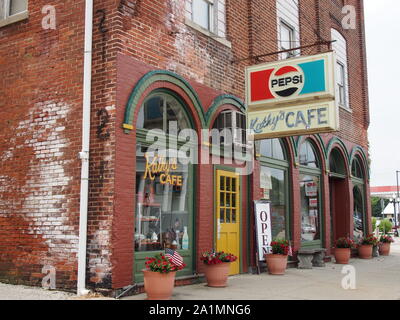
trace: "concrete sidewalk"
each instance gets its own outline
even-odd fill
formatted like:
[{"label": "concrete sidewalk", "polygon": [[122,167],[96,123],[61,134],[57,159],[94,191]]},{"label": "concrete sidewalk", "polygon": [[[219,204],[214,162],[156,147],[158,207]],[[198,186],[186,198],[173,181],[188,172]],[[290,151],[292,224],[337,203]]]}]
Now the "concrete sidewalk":
[{"label": "concrete sidewalk", "polygon": [[[341,273],[343,266],[330,263],[324,268],[315,268],[311,270],[288,269],[284,276],[273,276],[266,273],[259,275],[237,275],[229,278],[229,286],[225,288],[210,288],[202,284],[174,288],[173,300],[305,300],[333,300],[342,299],[363,300],[367,299],[376,300],[400,300],[400,241],[396,239],[396,243],[392,245],[391,255],[387,257],[381,257],[370,260],[352,259],[349,264],[354,266],[356,271],[356,290],[344,290],[341,285],[342,280],[345,275]],[[73,294],[57,291],[50,291],[39,288],[4,284],[0,283],[0,300],[41,300],[110,299],[100,297],[96,295],[80,298]],[[125,300],[142,300],[146,298],[145,294],[122,298]]]},{"label": "concrete sidewalk", "polygon": [[[328,263],[325,268],[314,268],[310,270],[288,269],[284,276],[273,276],[266,273],[259,275],[242,275],[229,277],[229,286],[225,288],[210,288],[202,284],[174,288],[173,300],[212,300],[216,299],[229,300],[343,300],[400,300],[400,241],[396,240],[392,247],[390,256],[375,258],[371,260],[351,259],[350,265],[355,267],[356,275],[356,290],[346,290],[341,287],[342,279],[347,275],[341,273],[344,266]],[[123,298],[130,300],[141,300],[146,298],[145,294]]]}]

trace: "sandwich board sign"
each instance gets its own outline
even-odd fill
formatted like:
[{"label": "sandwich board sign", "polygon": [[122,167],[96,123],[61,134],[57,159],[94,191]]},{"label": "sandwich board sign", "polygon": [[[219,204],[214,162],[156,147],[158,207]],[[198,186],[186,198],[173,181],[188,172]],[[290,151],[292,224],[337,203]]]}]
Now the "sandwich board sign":
[{"label": "sandwich board sign", "polygon": [[259,201],[254,201],[255,215],[256,235],[258,254],[258,261],[265,261],[265,254],[271,253],[271,247],[270,245],[272,241],[271,221],[270,202],[261,200]]}]

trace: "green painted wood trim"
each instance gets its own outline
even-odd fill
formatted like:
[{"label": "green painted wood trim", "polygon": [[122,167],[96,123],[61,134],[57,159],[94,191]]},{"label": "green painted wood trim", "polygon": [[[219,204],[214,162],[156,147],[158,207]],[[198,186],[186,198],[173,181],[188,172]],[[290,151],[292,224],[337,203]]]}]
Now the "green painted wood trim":
[{"label": "green painted wood trim", "polygon": [[[343,141],[338,137],[333,137],[328,143],[326,148],[326,152],[327,158],[326,157],[327,164],[329,164],[329,160],[330,154],[333,149],[334,145],[336,144],[340,146],[345,155],[345,160],[348,165],[349,163],[349,154],[347,149]],[[350,168],[351,166],[349,165],[348,167]]]},{"label": "green painted wood trim", "polygon": [[233,105],[244,113],[246,113],[246,107],[243,101],[237,97],[232,95],[226,94],[218,96],[216,99],[215,98],[212,104],[208,110],[205,117],[206,119],[207,128],[208,128],[212,125],[211,121],[216,113],[219,111],[218,108],[223,105],[228,104]]},{"label": "green painted wood trim", "polygon": [[[143,94],[149,86],[158,81],[163,81],[171,83],[176,85],[182,89],[186,93],[193,103],[197,112],[197,114],[200,120],[202,128],[205,128],[206,121],[205,120],[204,110],[199,98],[197,94],[191,85],[182,77],[172,72],[165,70],[156,70],[148,73],[141,78],[136,85],[131,94],[128,101],[125,111],[124,121],[123,125],[133,126],[134,117],[136,108],[140,108],[138,102],[141,98]],[[125,133],[130,133],[132,130],[125,128]]]},{"label": "green painted wood trim", "polygon": [[368,159],[364,150],[361,146],[357,146],[352,149],[352,150],[349,157],[350,171],[351,172],[352,167],[352,163],[356,155],[358,154],[360,155],[363,162],[366,175],[368,182],[370,179],[370,168],[369,164]]}]

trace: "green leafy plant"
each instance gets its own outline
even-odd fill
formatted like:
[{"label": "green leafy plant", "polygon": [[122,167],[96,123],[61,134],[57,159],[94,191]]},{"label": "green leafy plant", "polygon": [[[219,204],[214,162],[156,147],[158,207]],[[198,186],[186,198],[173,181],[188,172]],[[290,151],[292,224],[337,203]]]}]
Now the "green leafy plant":
[{"label": "green leafy plant", "polygon": [[374,231],[376,228],[377,218],[376,217],[372,217],[372,230]]},{"label": "green leafy plant", "polygon": [[380,232],[387,233],[391,231],[393,227],[393,224],[387,219],[383,219],[385,220],[382,220],[379,226],[379,228]]}]

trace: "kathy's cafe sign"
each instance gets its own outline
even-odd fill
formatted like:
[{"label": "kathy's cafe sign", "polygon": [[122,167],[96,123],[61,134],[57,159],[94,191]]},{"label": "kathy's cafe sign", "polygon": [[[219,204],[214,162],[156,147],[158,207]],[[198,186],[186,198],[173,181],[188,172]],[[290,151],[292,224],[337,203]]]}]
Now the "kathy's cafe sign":
[{"label": "kathy's cafe sign", "polygon": [[335,70],[336,60],[333,51],[322,54],[291,59],[270,63],[251,66],[246,69],[246,100],[248,108],[248,125],[256,140],[267,138],[337,131],[339,129],[338,108],[335,99]]}]

